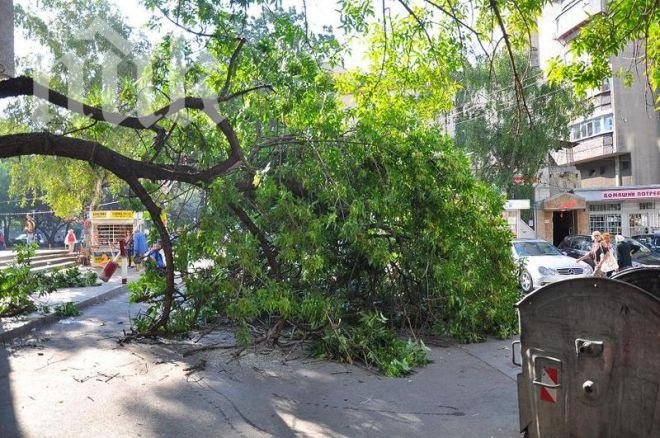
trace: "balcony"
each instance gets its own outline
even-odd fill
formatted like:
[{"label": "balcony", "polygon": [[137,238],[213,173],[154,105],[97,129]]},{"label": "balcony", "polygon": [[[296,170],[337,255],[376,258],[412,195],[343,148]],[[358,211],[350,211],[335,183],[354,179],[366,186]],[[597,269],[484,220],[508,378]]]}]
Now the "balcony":
[{"label": "balcony", "polygon": [[563,2],[562,9],[555,20],[556,24],[556,29],[555,38],[566,41],[571,39],[574,34],[574,31],[590,19],[591,16],[604,12],[607,0],[571,0]]},{"label": "balcony", "polygon": [[613,141],[613,136],[611,132],[606,134],[590,138],[582,141],[572,148],[564,148],[551,154],[558,165],[568,165],[596,159],[614,154],[616,151]]}]

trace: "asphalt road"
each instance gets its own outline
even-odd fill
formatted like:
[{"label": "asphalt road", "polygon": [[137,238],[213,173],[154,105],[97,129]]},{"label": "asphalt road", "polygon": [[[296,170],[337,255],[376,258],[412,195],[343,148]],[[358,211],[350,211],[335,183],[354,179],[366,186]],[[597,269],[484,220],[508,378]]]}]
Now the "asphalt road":
[{"label": "asphalt road", "polygon": [[[359,368],[266,350],[249,351],[239,360],[233,360],[230,350],[207,351],[183,357],[180,353],[191,345],[158,345],[130,344],[121,346],[115,341],[129,325],[129,317],[140,309],[126,302],[126,294],[88,309],[79,317],[54,324],[0,349],[0,437],[230,437],[234,436],[331,437],[517,437],[516,369],[510,363],[510,341],[495,341],[467,346],[433,347],[430,353],[432,363],[406,378],[389,379]],[[201,342],[233,343],[229,333],[215,333],[205,337]]]}]

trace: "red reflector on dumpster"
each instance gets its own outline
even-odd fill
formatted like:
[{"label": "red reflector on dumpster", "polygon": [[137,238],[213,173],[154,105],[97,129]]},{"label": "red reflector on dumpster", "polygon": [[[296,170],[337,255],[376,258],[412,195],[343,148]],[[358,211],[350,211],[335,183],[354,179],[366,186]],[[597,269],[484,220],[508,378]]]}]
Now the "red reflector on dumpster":
[{"label": "red reflector on dumpster", "polygon": [[[559,385],[559,380],[558,369],[551,367],[544,367],[543,372],[541,378],[541,382],[548,385]],[[540,399],[544,401],[552,403],[556,403],[557,397],[557,389],[549,387],[540,387]]]}]

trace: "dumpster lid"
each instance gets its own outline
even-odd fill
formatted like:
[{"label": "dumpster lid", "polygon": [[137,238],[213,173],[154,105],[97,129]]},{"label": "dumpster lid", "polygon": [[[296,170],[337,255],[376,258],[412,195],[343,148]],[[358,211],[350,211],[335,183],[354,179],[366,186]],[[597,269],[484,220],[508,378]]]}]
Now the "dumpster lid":
[{"label": "dumpster lid", "polygon": [[616,279],[591,277],[581,278],[563,280],[546,285],[527,295],[517,302],[514,307],[518,308],[524,304],[530,303],[547,294],[560,293],[567,293],[566,283],[570,283],[575,288],[587,289],[593,287],[602,287],[612,283],[624,285],[630,290],[642,295],[655,302],[660,302],[660,296],[655,295],[641,288],[634,284]]}]

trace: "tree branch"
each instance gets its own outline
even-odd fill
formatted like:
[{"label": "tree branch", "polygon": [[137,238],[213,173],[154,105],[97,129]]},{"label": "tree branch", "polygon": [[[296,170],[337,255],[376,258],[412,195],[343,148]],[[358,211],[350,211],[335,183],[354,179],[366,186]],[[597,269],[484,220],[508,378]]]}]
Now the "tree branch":
[{"label": "tree branch", "polygon": [[225,82],[220,92],[220,96],[222,97],[226,96],[229,90],[231,84],[231,80],[238,66],[238,61],[240,53],[246,41],[244,38],[239,38],[237,46],[231,56],[229,63]]},{"label": "tree branch", "polygon": [[153,180],[174,180],[198,185],[211,182],[216,178],[232,172],[242,163],[242,153],[236,154],[231,154],[229,158],[205,170],[199,170],[186,166],[169,166],[134,160],[119,153],[94,141],[57,135],[46,132],[39,133],[25,133],[0,136],[0,158],[37,154],[42,155],[57,156],[84,161],[103,167],[123,179],[131,177],[142,178]]},{"label": "tree branch", "polygon": [[524,94],[524,90],[518,73],[511,43],[498,6],[496,0],[488,0],[493,11],[501,31],[509,57],[514,77],[514,82],[516,93],[516,99],[520,108],[521,104],[526,113],[530,124],[533,122],[531,114],[526,102]]},{"label": "tree branch", "polygon": [[408,4],[403,0],[397,0],[416,21],[423,31],[429,43],[429,44],[433,44],[430,36],[426,28],[426,26]]}]

